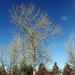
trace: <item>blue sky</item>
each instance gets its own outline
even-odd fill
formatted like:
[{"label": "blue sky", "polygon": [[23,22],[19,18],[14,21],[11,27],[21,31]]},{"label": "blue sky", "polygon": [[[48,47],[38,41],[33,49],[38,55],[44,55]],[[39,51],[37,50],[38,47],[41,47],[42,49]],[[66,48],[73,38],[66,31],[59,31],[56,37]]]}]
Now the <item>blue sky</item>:
[{"label": "blue sky", "polygon": [[6,58],[6,57],[8,53],[8,52],[7,48],[10,42],[13,37],[12,32],[15,32],[16,30],[15,25],[11,24],[10,22],[10,18],[9,18],[10,16],[8,11],[9,11],[10,8],[11,10],[12,5],[18,4],[22,2],[24,2],[26,4],[31,3],[39,7],[40,8],[42,9],[40,10],[45,10],[51,18],[53,22],[60,26],[63,32],[62,36],[54,38],[50,41],[48,43],[49,50],[50,49],[52,50],[52,54],[53,62],[57,61],[57,63],[61,66],[65,63],[66,63],[68,59],[67,55],[65,51],[65,44],[69,36],[73,31],[74,34],[75,30],[75,0],[0,0],[0,50],[4,50],[3,51],[5,55],[5,56],[4,60],[7,61]]}]

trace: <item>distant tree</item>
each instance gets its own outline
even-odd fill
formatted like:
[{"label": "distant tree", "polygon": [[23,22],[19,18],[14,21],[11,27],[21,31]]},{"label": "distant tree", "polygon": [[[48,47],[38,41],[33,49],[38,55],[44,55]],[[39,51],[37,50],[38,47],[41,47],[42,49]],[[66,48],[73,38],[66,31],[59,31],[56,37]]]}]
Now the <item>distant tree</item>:
[{"label": "distant tree", "polygon": [[50,37],[56,35],[60,33],[60,28],[58,27],[53,23],[52,22],[46,12],[42,11],[44,12],[40,11],[42,10],[36,7],[31,4],[27,5],[22,4],[20,5],[13,6],[11,10],[10,11],[11,21],[15,24],[20,28],[22,33],[23,33],[24,44],[24,48],[26,59],[27,57],[29,61],[27,62],[30,62],[32,64],[36,64],[40,62],[48,62],[48,60],[51,60],[51,56],[50,58],[49,55],[48,55],[46,50],[44,48],[43,50],[42,41],[44,44],[44,40],[45,42],[49,36]]}]

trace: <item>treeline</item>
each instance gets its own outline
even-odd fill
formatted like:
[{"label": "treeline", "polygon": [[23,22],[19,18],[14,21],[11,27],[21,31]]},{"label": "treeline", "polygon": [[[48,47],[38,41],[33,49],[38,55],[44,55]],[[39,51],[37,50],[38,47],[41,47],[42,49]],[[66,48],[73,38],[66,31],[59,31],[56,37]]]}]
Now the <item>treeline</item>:
[{"label": "treeline", "polygon": [[[63,71],[61,71],[56,62],[54,65],[55,66],[53,66],[51,71],[48,71],[45,66],[44,64],[40,64],[37,71],[35,69],[35,75],[75,75],[75,68],[68,64],[65,65],[63,69]],[[18,65],[14,65],[10,68],[9,69],[5,69],[5,65],[4,67],[3,63],[0,67],[0,75],[33,75],[33,70],[34,70],[32,66],[30,65],[31,66],[24,65],[19,67]]]}]

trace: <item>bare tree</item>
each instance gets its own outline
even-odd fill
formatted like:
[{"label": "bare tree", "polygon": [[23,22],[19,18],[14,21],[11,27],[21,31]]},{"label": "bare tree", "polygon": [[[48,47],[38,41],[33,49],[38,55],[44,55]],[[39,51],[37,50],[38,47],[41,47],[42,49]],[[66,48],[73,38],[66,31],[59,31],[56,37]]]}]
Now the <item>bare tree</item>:
[{"label": "bare tree", "polygon": [[51,59],[47,54],[45,48],[44,50],[42,45],[41,45],[43,41],[46,41],[48,37],[50,37],[56,35],[60,33],[60,28],[58,27],[53,23],[52,22],[46,12],[42,11],[40,10],[42,9],[36,8],[38,7],[31,5],[33,4],[25,5],[23,4],[19,5],[13,6],[11,10],[10,9],[11,21],[19,27],[24,36],[23,35],[24,42],[24,46],[25,56],[31,59],[34,64],[41,61],[42,62],[44,60],[51,60]]},{"label": "bare tree", "polygon": [[9,48],[10,52],[10,61],[11,65],[14,65],[18,63],[18,60],[20,55],[19,54],[21,47],[21,42],[20,38],[18,34],[16,34],[14,38],[11,42],[10,45],[10,50]]},{"label": "bare tree", "polygon": [[71,34],[66,44],[66,49],[68,53],[69,57],[69,61],[74,67],[75,63],[75,35],[73,34]]},{"label": "bare tree", "polygon": [[1,64],[5,63],[3,61],[4,57],[3,59],[4,52],[3,54],[3,49],[0,49],[0,64]]}]

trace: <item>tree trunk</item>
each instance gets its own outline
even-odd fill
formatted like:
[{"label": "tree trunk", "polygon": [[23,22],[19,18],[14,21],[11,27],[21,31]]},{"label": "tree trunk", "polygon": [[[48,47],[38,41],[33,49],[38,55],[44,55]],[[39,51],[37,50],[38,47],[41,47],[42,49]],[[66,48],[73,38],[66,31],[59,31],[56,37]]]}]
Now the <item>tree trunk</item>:
[{"label": "tree trunk", "polygon": [[36,75],[36,71],[37,70],[33,69],[33,75]]}]

